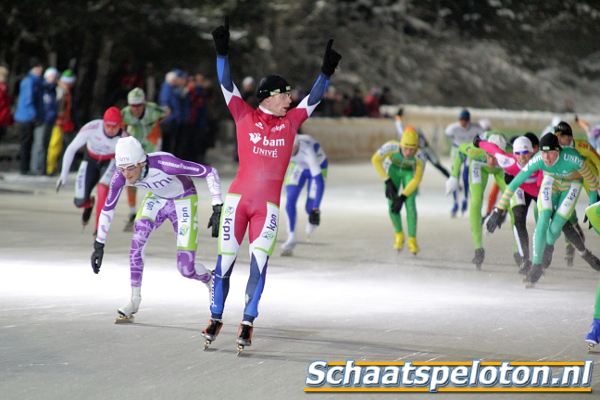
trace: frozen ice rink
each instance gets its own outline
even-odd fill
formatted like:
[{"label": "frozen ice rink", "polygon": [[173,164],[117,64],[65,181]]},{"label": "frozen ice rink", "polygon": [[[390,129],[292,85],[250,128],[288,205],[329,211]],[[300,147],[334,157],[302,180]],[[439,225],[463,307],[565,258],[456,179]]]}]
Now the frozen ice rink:
[{"label": "frozen ice rink", "polygon": [[[587,395],[571,394],[310,394],[304,392],[308,364],[314,360],[355,361],[569,361],[600,360],[600,355],[588,354],[584,339],[592,319],[595,294],[600,276],[577,255],[574,268],[565,267],[563,237],[558,240],[553,264],[534,290],[525,290],[513,259],[512,237],[507,225],[485,240],[486,259],[480,272],[470,263],[474,251],[467,215],[450,219],[451,199],[444,197],[444,177],[429,164],[417,201],[419,213],[418,238],[421,251],[417,256],[393,251],[394,233],[387,214],[382,182],[369,162],[330,164],[320,226],[307,243],[303,232],[307,215],[299,208],[299,243],[292,257],[281,257],[279,246],[285,239],[286,221],[282,214],[277,248],[270,261],[267,281],[253,335],[253,344],[237,357],[235,340],[243,309],[244,290],[249,269],[248,242],[244,242],[234,270],[221,333],[210,349],[204,352],[201,332],[209,320],[208,295],[204,284],[180,277],[175,264],[175,241],[171,225],[167,221],[150,240],[147,250],[141,306],[133,325],[115,325],[116,311],[130,295],[128,257],[131,234],[121,231],[127,212],[125,198],[121,198],[106,246],[101,274],[94,275],[89,263],[93,242],[91,225],[81,232],[81,212],[72,205],[73,177],[58,195],[54,189],[55,178],[25,177],[7,173],[0,183],[0,399],[296,399],[317,398],[387,399],[405,396],[415,399],[508,398],[572,399]],[[211,212],[205,181],[197,180],[201,199],[198,260],[213,269],[216,259],[217,243],[205,227]],[[588,247],[600,256],[600,237],[586,229]],[[233,170],[224,166],[221,171],[224,194],[233,178]],[[593,374],[593,389],[600,393],[600,367]],[[578,209],[581,216],[588,196],[582,195]],[[530,214],[530,236],[533,232],[533,218]]]}]

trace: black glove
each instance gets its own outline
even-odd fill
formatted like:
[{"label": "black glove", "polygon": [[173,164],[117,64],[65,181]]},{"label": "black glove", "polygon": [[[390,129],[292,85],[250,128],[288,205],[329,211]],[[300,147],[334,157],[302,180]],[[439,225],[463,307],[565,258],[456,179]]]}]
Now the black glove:
[{"label": "black glove", "polygon": [[229,51],[229,41],[230,37],[229,26],[229,18],[227,15],[225,18],[224,25],[220,25],[212,31],[212,35],[214,40],[217,54],[221,56],[227,56]]},{"label": "black glove", "polygon": [[404,116],[403,115],[403,109],[402,107],[400,108],[399,109],[396,115],[400,117]]},{"label": "black glove", "polygon": [[342,56],[330,47],[332,47],[333,39],[330,39],[327,44],[322,66],[321,67],[321,72],[327,76],[332,76]]},{"label": "black glove", "polygon": [[507,185],[511,183],[514,178],[514,176],[505,172],[504,175],[504,180],[506,184]]},{"label": "black glove", "polygon": [[480,135],[476,135],[473,140],[473,145],[478,148],[479,148],[479,143],[483,140],[478,136]]},{"label": "black glove", "polygon": [[94,252],[92,253],[91,260],[91,265],[93,270],[95,274],[98,274],[101,268],[104,251],[105,244],[95,241],[94,244]]},{"label": "black glove", "polygon": [[583,223],[585,224],[587,221],[588,225],[588,229],[592,229],[593,228],[591,223],[588,218],[587,214],[584,215]]},{"label": "black glove", "polygon": [[401,210],[406,199],[406,196],[402,194],[398,198],[393,201],[391,211],[392,209],[392,212],[397,214],[400,213]]},{"label": "black glove", "polygon": [[501,226],[505,219],[506,215],[506,211],[500,209],[496,207],[490,216],[486,225],[487,230],[491,233],[493,233],[494,232],[496,228],[501,228]]},{"label": "black glove", "polygon": [[579,122],[578,116],[579,115],[575,114],[574,118],[577,123]]},{"label": "black glove", "polygon": [[388,178],[385,182],[386,187],[385,191],[385,195],[387,199],[393,200],[397,198],[398,194],[397,195],[398,190],[390,178]]},{"label": "black glove", "polygon": [[320,224],[320,210],[316,209],[314,209],[310,212],[309,217],[309,223],[310,223],[317,226]]},{"label": "black glove", "polygon": [[212,227],[212,237],[216,238],[218,237],[219,229],[220,218],[222,209],[222,204],[218,204],[220,205],[214,205],[212,206],[213,210],[213,213],[209,219],[209,221],[207,227],[208,228]]}]

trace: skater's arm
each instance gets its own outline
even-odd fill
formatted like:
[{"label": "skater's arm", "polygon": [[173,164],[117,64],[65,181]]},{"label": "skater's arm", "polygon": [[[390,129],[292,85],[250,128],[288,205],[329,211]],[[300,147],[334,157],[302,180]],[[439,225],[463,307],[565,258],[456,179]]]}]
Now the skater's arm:
[{"label": "skater's arm", "polygon": [[585,162],[584,162],[582,167],[578,171],[586,182],[588,183],[589,191],[589,205],[596,203],[598,199],[597,198],[598,183],[597,178],[592,172]]},{"label": "skater's arm", "polygon": [[398,151],[399,146],[399,142],[395,140],[384,143],[382,147],[375,152],[371,159],[372,164],[383,180],[389,179],[388,175],[383,166],[383,161],[392,154]]},{"label": "skater's arm", "polygon": [[217,169],[212,168],[210,172],[206,177],[207,186],[211,194],[211,204],[214,206],[223,204],[222,195],[221,191],[220,180]]},{"label": "skater's arm", "polygon": [[422,179],[423,175],[423,165],[422,161],[415,157],[416,162],[416,166],[413,177],[405,187],[401,194],[407,197],[413,194],[417,189]]}]

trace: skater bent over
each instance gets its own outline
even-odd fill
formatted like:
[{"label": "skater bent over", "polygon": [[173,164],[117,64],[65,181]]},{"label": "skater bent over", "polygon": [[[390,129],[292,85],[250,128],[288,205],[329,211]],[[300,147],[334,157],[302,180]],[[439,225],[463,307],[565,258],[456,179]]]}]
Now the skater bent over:
[{"label": "skater bent over", "polygon": [[57,180],[56,189],[57,193],[61,186],[66,184],[68,176],[76,151],[85,144],[86,148],[83,160],[80,165],[76,179],[74,203],[76,207],[83,208],[82,222],[83,226],[87,225],[91,216],[95,199],[91,195],[93,188],[97,186],[97,199],[94,235],[96,235],[100,213],[107,195],[111,177],[115,170],[115,163],[114,154],[116,145],[119,139],[128,135],[121,128],[122,121],[120,111],[115,107],[111,107],[105,111],[103,119],[94,120],[84,125],[66,149],[63,159],[61,177]]},{"label": "skater bent over", "polygon": [[286,241],[281,247],[283,256],[291,256],[296,243],[296,220],[297,212],[296,205],[301,191],[305,184],[307,185],[307,197],[305,209],[309,216],[305,234],[311,235],[320,223],[320,207],[325,187],[325,180],[327,173],[328,160],[320,144],[311,135],[297,134],[294,140],[293,154],[285,176],[286,202],[286,213],[288,221],[288,236]]},{"label": "skater bent over", "polygon": [[[458,176],[463,160],[468,160],[469,184],[469,189],[471,196],[471,203],[469,211],[470,226],[475,247],[475,254],[472,260],[478,270],[481,269],[481,265],[484,261],[485,257],[485,251],[482,244],[482,217],[481,213],[482,209],[484,193],[487,183],[489,175],[493,175],[495,181],[501,190],[504,190],[505,184],[503,171],[498,165],[498,161],[493,156],[486,154],[484,150],[477,148],[474,143],[465,143],[459,146],[458,153],[451,176],[446,183],[446,195],[448,195],[457,189],[458,185]],[[503,152],[506,147],[506,140],[502,134],[494,131],[491,131],[486,134],[487,141],[497,145]]]},{"label": "skater bent over", "polygon": [[[518,187],[535,172],[541,169],[546,172],[542,181],[538,198],[538,217],[533,239],[533,265],[526,278],[526,287],[530,288],[534,287],[546,267],[550,265],[554,244],[560,235],[561,231],[573,213],[582,188],[582,181],[587,180],[590,188],[590,204],[596,203],[598,185],[594,176],[580,154],[572,148],[561,148],[558,139],[555,135],[547,134],[540,141],[540,153],[536,154],[522,169],[506,188],[498,205],[494,210],[487,224],[488,231],[493,232],[498,225],[508,207],[510,199]],[[587,249],[579,253],[595,270],[600,269],[599,260]]]},{"label": "skater bent over", "polygon": [[244,312],[237,339],[239,349],[250,345],[254,319],[258,316],[258,305],[265,283],[268,260],[274,250],[278,230],[280,197],[284,176],[290,160],[295,135],[301,125],[313,112],[326,90],[330,79],[341,57],[332,47],[332,40],[328,41],[320,74],[310,92],[296,108],[290,109],[291,99],[291,86],[281,77],[273,74],[260,81],[257,91],[259,107],[255,110],[243,100],[239,91],[231,79],[228,57],[229,49],[229,21],[226,17],[225,24],[218,27],[212,32],[216,48],[218,79],[228,107],[235,122],[240,167],[225,199],[220,227],[218,257],[212,289],[211,318],[207,327],[203,332],[207,345],[215,339],[222,325],[222,316],[229,289],[229,281],[240,245],[248,228],[251,258],[250,274],[246,288]]},{"label": "skater bent over", "polygon": [[[416,236],[417,213],[415,200],[418,187],[423,177],[423,162],[416,157],[419,141],[418,135],[414,129],[409,126],[404,131],[400,142],[394,141],[387,142],[374,154],[371,160],[374,166],[380,175],[385,181],[385,194],[388,199],[389,214],[395,229],[396,235],[394,246],[400,252],[403,248],[405,239],[400,212],[406,202],[408,233],[408,246],[411,253],[416,255],[419,251]],[[390,164],[386,172],[383,163],[389,155]],[[399,195],[399,188],[404,188]]]},{"label": "skater bent over", "polygon": [[95,273],[99,272],[101,266],[107,234],[115,212],[115,207],[124,186],[134,186],[144,188],[148,190],[136,217],[129,259],[130,265],[132,294],[130,299],[118,310],[119,318],[116,322],[132,322],[132,314],[137,313],[141,300],[141,287],[147,241],[153,232],[169,219],[172,223],[177,242],[177,266],[180,273],[186,278],[198,280],[210,286],[211,274],[202,264],[195,262],[197,243],[197,230],[198,220],[197,209],[198,195],[192,177],[205,178],[211,194],[213,213],[209,221],[209,227],[212,226],[212,236],[216,237],[218,233],[217,227],[222,205],[219,177],[216,168],[182,160],[166,152],[145,153],[139,141],[131,136],[119,140],[116,147],[115,154],[117,169],[112,177],[108,195],[100,217],[99,228],[92,256],[92,267]]}]

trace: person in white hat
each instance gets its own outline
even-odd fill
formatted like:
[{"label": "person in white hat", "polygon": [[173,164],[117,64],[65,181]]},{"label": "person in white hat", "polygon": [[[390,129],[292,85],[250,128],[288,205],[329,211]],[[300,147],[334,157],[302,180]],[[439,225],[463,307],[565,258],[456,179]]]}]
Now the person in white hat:
[{"label": "person in white hat", "polygon": [[91,260],[93,272],[99,273],[103,258],[106,238],[115,213],[115,208],[124,186],[134,186],[149,189],[136,216],[129,258],[132,290],[129,300],[119,309],[117,322],[133,322],[133,315],[138,311],[141,300],[141,287],[147,241],[153,232],[157,229],[168,219],[173,225],[177,243],[177,268],[184,277],[200,281],[210,286],[212,275],[202,264],[195,261],[197,247],[198,225],[198,196],[193,178],[205,178],[211,195],[213,212],[209,220],[208,228],[212,228],[212,236],[217,238],[222,202],[219,175],[215,168],[180,159],[167,152],[158,152],[146,154],[138,140],[130,136],[119,140],[116,145],[115,156],[117,169],[112,177],[108,194],[100,216],[99,227]]},{"label": "person in white hat", "polygon": [[[135,137],[141,144],[145,152],[149,153],[161,150],[162,142],[161,121],[165,119],[170,113],[169,107],[159,105],[153,102],[147,102],[145,92],[140,88],[134,88],[128,93],[127,98],[128,105],[121,110],[122,119],[130,136]],[[133,225],[137,209],[136,204],[136,188],[132,186],[127,187],[129,214],[125,226],[123,230],[129,232],[133,231]]]}]

